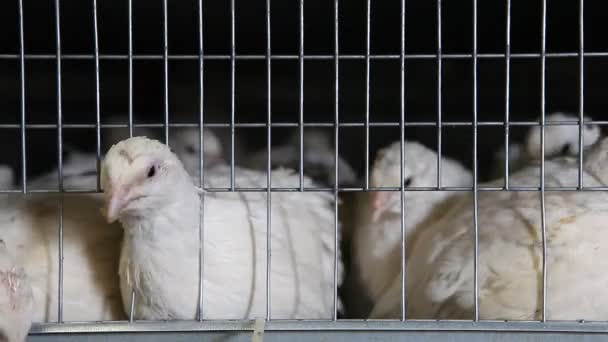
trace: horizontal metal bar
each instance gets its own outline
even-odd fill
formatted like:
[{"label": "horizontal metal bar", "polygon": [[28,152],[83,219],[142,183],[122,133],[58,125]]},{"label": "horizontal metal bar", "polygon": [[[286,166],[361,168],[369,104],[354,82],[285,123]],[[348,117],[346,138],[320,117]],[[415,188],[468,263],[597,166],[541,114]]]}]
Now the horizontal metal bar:
[{"label": "horizontal metal bar", "polygon": [[[274,60],[297,60],[300,58],[307,60],[333,60],[337,55],[327,55],[323,54],[315,55],[281,54],[274,54],[269,57]],[[548,53],[544,56],[548,58],[579,58],[581,54],[577,51],[575,52],[564,52]],[[94,60],[94,54],[62,54],[61,59],[66,60]],[[132,54],[133,60],[163,60],[165,55],[159,54]],[[168,60],[199,60],[200,56],[197,54],[174,54],[168,56]],[[240,54],[233,57],[237,60],[265,60],[267,55],[251,54]],[[128,60],[129,54],[99,54],[100,60]],[[49,60],[58,58],[55,54],[24,54],[25,59]],[[369,56],[370,59],[381,60],[400,60],[400,54],[374,54]],[[405,59],[413,60],[422,59],[434,59],[438,58],[437,54],[406,54]],[[513,59],[530,58],[538,58],[542,55],[539,53],[511,53],[509,57]],[[202,59],[209,60],[230,60],[232,57],[228,54],[205,54]],[[486,53],[484,54],[477,54],[477,58],[482,59],[505,59],[505,53]],[[439,58],[446,59],[467,59],[472,58],[472,54],[447,54],[443,53]],[[366,54],[339,54],[338,59],[345,59],[366,60]],[[583,57],[604,57],[608,56],[608,51],[599,51],[595,52],[584,52]],[[15,53],[11,54],[0,54],[0,59],[21,59],[20,54]]]},{"label": "horizontal metal bar", "polygon": [[[507,124],[501,121],[488,121],[484,122],[477,122],[477,126],[523,126],[527,127],[534,126],[541,126],[541,123],[536,121],[511,121]],[[238,128],[264,128],[268,126],[268,122],[246,122],[244,123],[235,123],[234,126]],[[546,121],[544,126],[579,126],[578,121],[574,120],[564,121]],[[62,124],[62,128],[67,129],[95,129],[99,126],[95,124]],[[58,124],[26,124],[26,129],[56,129]],[[147,128],[165,128],[165,123],[134,123],[132,127]],[[370,122],[369,127],[400,127],[400,122]],[[303,123],[304,127],[334,127],[335,123],[331,122],[311,122]],[[198,128],[201,123],[170,123],[168,127],[175,128]],[[440,125],[443,127],[473,126],[473,122],[449,122],[443,121]],[[404,126],[417,126],[438,127],[437,122],[405,122]],[[338,127],[365,127],[367,123],[361,122],[339,122]],[[273,122],[270,127],[299,127],[300,123],[278,122]],[[215,128],[231,128],[231,123],[204,123],[204,127]],[[603,126],[608,125],[608,121],[602,121],[595,120],[591,121],[584,121],[583,125],[590,125]],[[102,124],[100,128],[127,128],[130,126],[126,123],[124,124]],[[11,124],[0,124],[0,129],[21,129],[21,124],[13,123]]]},{"label": "horizontal metal bar", "polygon": [[[78,194],[90,194],[99,193],[96,189],[65,189],[61,191],[57,189],[28,189],[27,194],[44,194],[55,193]],[[421,192],[436,191],[459,192],[469,192],[474,191],[472,187],[409,187],[404,189],[405,192]],[[268,187],[235,187],[233,190],[229,187],[205,187],[203,191],[212,192],[268,192]],[[333,192],[334,188],[322,187],[306,187],[302,188],[298,187],[271,187],[270,192]],[[481,186],[477,188],[478,191],[493,192],[516,191],[539,192],[541,187],[535,186],[510,186],[507,190],[503,187],[485,187]],[[604,191],[608,191],[608,186],[588,187],[579,188],[578,186],[567,187],[561,186],[559,187],[545,187],[545,191],[577,191],[581,192]],[[341,192],[356,192],[379,191],[396,192],[401,191],[399,187],[371,187],[367,189],[363,187],[338,187],[337,190]],[[23,194],[22,189],[10,189],[8,190],[0,190],[0,194]]]},{"label": "horizontal metal bar", "polygon": [[[436,321],[414,320],[401,321],[385,320],[348,320],[328,321],[306,320],[297,321],[291,320],[272,320],[265,323],[264,331],[427,331],[483,331],[542,332],[595,333],[608,334],[608,322],[564,322],[550,321],[543,323],[535,321],[480,321],[476,322],[468,321]],[[85,322],[79,323],[65,323],[61,324],[45,323],[34,324],[29,334],[70,333],[92,333],[142,332],[215,331],[248,331],[253,330],[255,321],[164,321],[154,322],[150,321],[129,323],[125,321],[94,323]]]}]

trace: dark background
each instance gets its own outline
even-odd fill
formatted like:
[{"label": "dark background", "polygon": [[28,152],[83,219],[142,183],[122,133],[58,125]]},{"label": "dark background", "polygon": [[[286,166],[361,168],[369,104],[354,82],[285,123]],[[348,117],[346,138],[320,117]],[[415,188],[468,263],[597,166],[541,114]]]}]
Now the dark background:
[{"label": "dark background", "polygon": [[[27,124],[57,123],[57,107],[55,24],[54,1],[24,0],[25,52],[34,55],[47,54],[49,58],[27,58],[25,91]],[[2,108],[0,124],[18,124],[20,120],[20,93],[19,60],[7,55],[19,54],[18,1],[4,1],[0,13],[0,101]],[[62,63],[62,96],[63,124],[95,123],[95,101],[94,62],[92,58],[77,59],[63,58]],[[437,59],[412,59],[405,62],[406,121],[437,121]],[[236,122],[266,122],[266,60],[236,60]],[[471,58],[443,60],[442,117],[444,121],[472,121],[473,69]],[[398,60],[372,60],[370,82],[370,121],[398,122],[400,113],[400,65]],[[134,115],[136,123],[163,122],[163,60],[134,60]],[[334,122],[334,61],[330,60],[305,60],[305,122]],[[169,109],[171,122],[198,122],[198,60],[171,60],[169,64]],[[511,59],[511,120],[535,120],[540,114],[540,58]],[[579,111],[579,57],[546,59],[546,111]],[[93,51],[93,22],[92,1],[61,0],[61,53],[91,55]],[[406,5],[405,38],[407,54],[434,54],[437,50],[437,4],[428,0],[407,0]],[[505,114],[505,58],[486,59],[478,62],[478,120],[483,121],[503,121]],[[547,1],[547,52],[577,52],[579,47],[579,1]],[[124,59],[101,59],[100,66],[101,121],[117,115],[126,123],[128,108],[128,60]],[[277,122],[297,122],[299,98],[298,60],[272,61],[272,121]],[[163,54],[163,1],[133,0],[133,36],[134,54]],[[444,1],[442,7],[443,54],[471,54],[473,37],[472,1]],[[236,0],[236,54],[264,54],[266,48],[265,1]],[[128,46],[128,9],[126,0],[98,0],[98,10],[100,54],[126,55]],[[198,53],[198,18],[197,1],[168,1],[168,43],[170,55]],[[340,121],[363,122],[365,113],[365,61],[361,59],[340,59]],[[205,121],[210,122],[230,122],[230,60],[205,60]],[[400,54],[400,1],[378,0],[371,4],[371,54]],[[305,54],[334,54],[333,0],[305,0]],[[539,53],[541,45],[541,1],[512,0],[512,53]],[[276,0],[271,3],[272,53],[296,55],[299,50],[299,0]],[[479,0],[478,5],[478,53],[504,53],[506,33],[506,1]],[[204,54],[230,54],[230,1],[204,1]],[[341,0],[340,4],[339,47],[341,54],[365,54],[365,0]],[[585,112],[596,120],[604,120],[608,57],[586,57],[585,62]],[[27,129],[28,174],[32,176],[52,167],[56,160],[56,129]],[[584,14],[585,52],[608,51],[604,10],[601,0],[586,0]],[[442,132],[444,153],[472,165],[472,138],[470,126],[445,127]],[[482,178],[487,175],[493,152],[503,143],[503,126],[479,126],[479,170]],[[359,171],[363,168],[364,132],[363,128],[340,128],[340,150]],[[20,132],[18,128],[0,129],[0,143],[5,147],[0,162],[20,166]],[[66,129],[64,133],[64,142],[92,151],[95,147],[95,129]],[[399,137],[397,128],[371,128],[371,152]],[[405,136],[435,147],[437,130],[432,127],[407,127]],[[252,148],[266,145],[265,128],[243,128],[236,131]],[[273,143],[280,143],[289,131],[283,127],[273,130]],[[512,127],[514,138],[523,136],[524,127]]]}]

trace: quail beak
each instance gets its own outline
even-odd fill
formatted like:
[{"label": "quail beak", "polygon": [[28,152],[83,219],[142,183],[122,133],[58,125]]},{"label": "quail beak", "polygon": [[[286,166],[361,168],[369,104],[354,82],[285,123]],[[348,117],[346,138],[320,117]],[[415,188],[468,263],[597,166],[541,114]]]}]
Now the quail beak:
[{"label": "quail beak", "polygon": [[128,196],[128,189],[120,186],[115,186],[117,187],[112,187],[110,191],[106,192],[106,201],[105,216],[108,223],[112,223],[116,221],[124,209],[129,203]]},{"label": "quail beak", "polygon": [[392,193],[388,191],[376,191],[371,193],[372,218],[372,222],[377,222],[382,215],[389,209],[392,203],[390,201]]}]

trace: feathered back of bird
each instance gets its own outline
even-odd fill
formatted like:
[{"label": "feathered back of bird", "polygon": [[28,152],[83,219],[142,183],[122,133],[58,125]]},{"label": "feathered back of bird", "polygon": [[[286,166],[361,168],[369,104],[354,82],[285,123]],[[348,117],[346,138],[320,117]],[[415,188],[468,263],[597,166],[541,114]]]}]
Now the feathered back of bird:
[{"label": "feathered back of bird", "polygon": [[15,260],[6,247],[4,242],[0,240],[0,341],[4,340],[11,342],[24,341],[30,327],[32,318],[32,290],[30,286],[29,280],[23,268]]},{"label": "feathered back of bird", "polygon": [[[331,318],[333,295],[334,244],[335,240],[333,196],[330,192],[271,192],[272,234],[272,274],[273,318]],[[246,204],[251,216],[250,224],[256,233],[256,246],[257,260],[264,261],[265,257],[267,192],[206,192],[205,197],[232,199],[238,198]],[[267,187],[266,173],[259,171],[235,168],[235,186],[242,188]],[[299,182],[299,174],[290,169],[278,168],[272,171],[271,184],[273,188],[285,188],[292,187]],[[229,166],[220,165],[206,171],[206,186],[217,187],[229,186]],[[337,254],[338,272],[336,282],[339,286],[343,279],[342,255],[338,248]],[[265,279],[265,267],[257,266],[257,279]],[[302,184],[306,187],[316,186],[310,178],[304,176]],[[260,302],[255,310],[259,311],[264,304]],[[257,293],[254,298],[264,298],[261,294]],[[338,226],[338,238],[340,238],[340,226]],[[338,299],[338,310],[342,304]],[[299,294],[295,297],[294,290]]]}]

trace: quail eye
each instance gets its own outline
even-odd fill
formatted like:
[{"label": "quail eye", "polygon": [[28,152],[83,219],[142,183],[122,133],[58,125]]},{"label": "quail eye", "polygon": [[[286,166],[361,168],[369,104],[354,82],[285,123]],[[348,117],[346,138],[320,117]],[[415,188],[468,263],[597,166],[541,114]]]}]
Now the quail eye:
[{"label": "quail eye", "polygon": [[147,177],[150,178],[154,177],[154,176],[156,173],[156,166],[151,166],[148,171],[147,173]]},{"label": "quail eye", "polygon": [[585,127],[587,130],[593,130],[594,128],[595,127],[591,124],[586,124]]},{"label": "quail eye", "polygon": [[404,184],[404,187],[409,187],[411,185],[412,181],[412,177],[407,177],[409,178],[405,179],[403,186]]},{"label": "quail eye", "polygon": [[560,154],[564,155],[569,153],[571,146],[570,144],[567,144],[563,146],[561,151]]},{"label": "quail eye", "polygon": [[194,154],[196,152],[194,147],[190,145],[186,146],[186,152],[189,154]]}]

